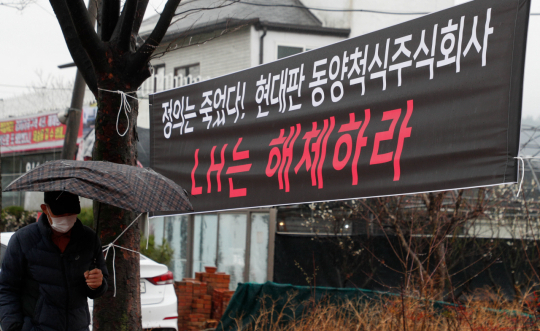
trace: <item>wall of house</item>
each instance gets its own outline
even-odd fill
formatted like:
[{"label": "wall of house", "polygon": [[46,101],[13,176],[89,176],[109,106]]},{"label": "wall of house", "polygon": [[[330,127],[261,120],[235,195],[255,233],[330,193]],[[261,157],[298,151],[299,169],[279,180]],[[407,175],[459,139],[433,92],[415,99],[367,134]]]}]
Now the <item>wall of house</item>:
[{"label": "wall of house", "polygon": [[[154,67],[165,65],[164,76],[174,75],[174,69],[180,67],[196,64],[200,64],[200,76],[202,80],[210,79],[259,65],[260,53],[260,41],[263,31],[251,26],[220,36],[201,45],[186,47],[166,52],[163,56],[155,58],[151,62]],[[300,47],[307,49],[315,49],[345,39],[340,37],[314,35],[299,33],[268,31],[264,38],[263,57],[264,64],[277,60],[277,51],[278,45]],[[147,93],[143,96],[139,95],[139,107],[138,126],[149,129],[149,115],[147,94],[152,91],[146,91],[149,87],[144,83],[143,88]],[[196,36],[191,41],[210,39],[212,35]],[[155,79],[163,79],[162,75],[157,75]],[[158,55],[164,49],[158,49]],[[154,79],[150,76],[149,80]]]},{"label": "wall of house", "polygon": [[[229,33],[209,41],[202,45],[187,47],[171,51],[151,61],[153,66],[165,65],[165,75],[174,74],[174,68],[200,63],[200,74],[203,79],[215,78],[224,75],[259,65],[260,41],[263,31],[251,26]],[[264,41],[264,51],[263,62],[267,63],[277,60],[277,45],[301,47],[312,49],[332,44],[344,39],[340,37],[315,35],[309,34],[272,31],[267,31]]]},{"label": "wall of house", "polygon": [[[248,68],[252,66],[251,55],[251,27],[247,27],[236,31],[224,34],[216,38],[213,34],[195,36],[190,40],[193,42],[201,41],[201,44],[181,48],[165,52],[165,48],[159,48],[155,54],[165,53],[163,55],[153,59],[151,63],[155,68],[161,66],[165,66],[164,75],[159,74],[155,77],[151,77],[143,84],[144,94],[139,93],[139,107],[138,126],[145,128],[149,128],[150,124],[148,94],[153,92],[153,85],[149,85],[152,79],[163,80],[164,76],[173,76],[175,68],[198,64],[200,67],[200,79],[205,80],[221,76]],[[183,39],[165,44],[173,48],[178,44],[184,43],[189,45],[190,39],[184,40]],[[164,84],[157,83],[157,91],[161,91]],[[171,88],[170,86],[165,89]]]},{"label": "wall of house", "polygon": [[[324,36],[311,34],[274,31],[267,31],[267,33],[263,40],[264,46],[263,64],[275,61],[278,59],[278,45],[284,46],[303,47],[304,51],[307,50],[318,48],[344,40],[346,38],[331,36]],[[252,28],[252,45],[257,45],[252,48],[252,58],[257,60],[255,65],[259,65],[259,52],[260,38],[264,31]]]},{"label": "wall of house", "polygon": [[[223,34],[215,39],[213,35],[195,36],[191,39],[193,43],[200,38],[201,41],[209,40],[206,43],[182,48],[170,51],[158,58],[153,59],[151,62],[153,66],[157,66],[165,64],[165,75],[174,74],[174,68],[200,63],[200,74],[203,79],[214,78],[251,67],[250,36],[251,36],[250,27],[246,27],[237,31]],[[184,42],[189,44],[189,39]]]},{"label": "wall of house", "polygon": [[[432,12],[441,10],[454,5],[455,0],[386,0],[382,1],[364,0],[302,0],[303,4],[308,7],[330,9],[353,9],[376,10],[398,12]],[[361,12],[345,12],[333,11],[335,12],[312,10],[312,13],[322,22],[324,27],[345,28],[350,28],[352,37],[368,33],[418,17],[420,15],[395,15]]]}]

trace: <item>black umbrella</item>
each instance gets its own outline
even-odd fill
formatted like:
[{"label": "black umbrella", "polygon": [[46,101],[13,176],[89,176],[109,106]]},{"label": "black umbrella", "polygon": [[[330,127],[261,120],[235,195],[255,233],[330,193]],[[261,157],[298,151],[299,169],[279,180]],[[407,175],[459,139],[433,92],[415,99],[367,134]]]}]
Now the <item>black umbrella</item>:
[{"label": "black umbrella", "polygon": [[92,161],[57,160],[46,163],[35,168],[13,181],[4,191],[66,191],[84,197],[128,210],[143,212],[160,211],[192,211],[193,208],[185,191],[177,183],[150,169],[108,162]]}]

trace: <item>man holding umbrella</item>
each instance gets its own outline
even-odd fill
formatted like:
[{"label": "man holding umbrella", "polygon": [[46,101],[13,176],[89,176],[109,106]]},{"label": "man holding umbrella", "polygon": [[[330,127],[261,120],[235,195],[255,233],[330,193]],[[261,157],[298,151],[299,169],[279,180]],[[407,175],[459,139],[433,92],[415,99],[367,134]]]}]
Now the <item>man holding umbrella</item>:
[{"label": "man holding umbrella", "polygon": [[[83,225],[76,217],[80,212],[80,205],[78,196],[66,191],[45,192],[45,204],[40,205],[43,213],[37,222],[18,230],[11,239],[4,258],[0,274],[0,331],[11,331],[41,330],[45,331],[60,330],[87,330],[91,319],[86,298],[94,299],[106,293],[108,274],[98,238],[93,230]],[[97,267],[92,264],[96,258]]]},{"label": "man holding umbrella", "polygon": [[[10,241],[0,274],[0,331],[14,330],[67,331],[87,331],[90,318],[86,299],[98,297],[106,291],[108,275],[103,256],[101,243],[94,232],[75,219],[80,210],[78,195],[112,206],[141,213],[157,211],[192,211],[193,207],[184,189],[173,181],[150,169],[109,162],[89,161],[57,160],[45,163],[27,172],[8,185],[3,191],[32,191],[45,192],[45,204],[41,206],[44,213],[37,222],[17,231]],[[135,218],[107,247],[122,248],[120,238],[138,218]],[[96,223],[99,227],[100,219],[98,206]],[[118,260],[122,258],[113,254],[112,258]]]}]

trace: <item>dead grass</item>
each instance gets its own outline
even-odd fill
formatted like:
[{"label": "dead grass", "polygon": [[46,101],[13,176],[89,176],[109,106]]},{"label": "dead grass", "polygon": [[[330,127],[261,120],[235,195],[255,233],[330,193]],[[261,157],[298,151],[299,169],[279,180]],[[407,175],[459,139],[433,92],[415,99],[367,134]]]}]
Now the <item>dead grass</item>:
[{"label": "dead grass", "polygon": [[438,330],[459,331],[463,330],[490,331],[540,330],[540,316],[535,312],[539,300],[536,295],[530,295],[520,302],[507,302],[492,294],[481,293],[475,300],[470,300],[462,305],[441,305],[435,304],[431,301],[397,296],[374,299],[363,298],[356,301],[347,300],[336,303],[332,303],[327,300],[322,300],[318,303],[304,302],[301,305],[294,300],[294,295],[290,295],[285,304],[276,305],[276,302],[268,299],[261,300],[262,308],[258,316],[252,316],[249,323],[244,319],[236,319],[238,329],[254,331],[270,330],[275,331],[307,331],[318,330],[322,331],[347,330],[396,330],[411,331]]}]

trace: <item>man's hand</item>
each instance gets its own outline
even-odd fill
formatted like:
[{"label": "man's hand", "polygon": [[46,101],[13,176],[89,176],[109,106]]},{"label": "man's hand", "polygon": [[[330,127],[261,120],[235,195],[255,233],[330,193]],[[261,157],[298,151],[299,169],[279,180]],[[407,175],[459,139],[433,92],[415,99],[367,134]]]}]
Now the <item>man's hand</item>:
[{"label": "man's hand", "polygon": [[87,285],[92,289],[96,289],[102,285],[103,275],[101,270],[96,268],[90,271],[86,271],[84,274],[86,281]]}]

